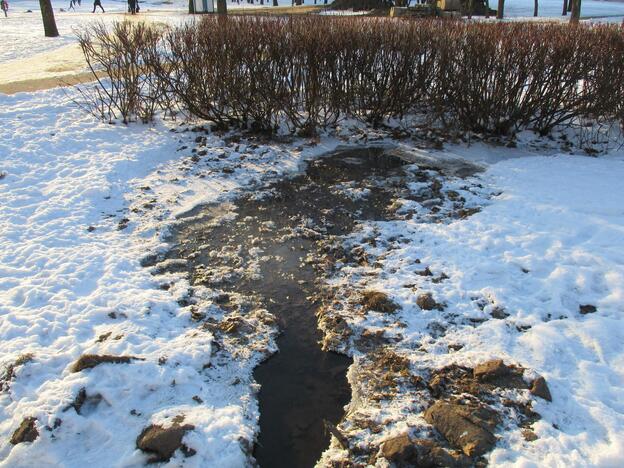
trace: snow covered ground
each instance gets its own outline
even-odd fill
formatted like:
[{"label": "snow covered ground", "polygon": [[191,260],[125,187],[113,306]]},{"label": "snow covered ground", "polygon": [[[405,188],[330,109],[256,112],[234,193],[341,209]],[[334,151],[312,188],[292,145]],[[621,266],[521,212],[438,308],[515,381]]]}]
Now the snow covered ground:
[{"label": "snow covered ground", "polygon": [[[6,136],[0,141],[0,338],[4,373],[0,398],[0,466],[137,466],[147,459],[134,445],[138,434],[150,423],[170,424],[176,416],[195,427],[183,440],[197,454],[186,459],[179,451],[170,463],[176,466],[244,466],[257,429],[258,413],[251,370],[274,346],[271,328],[257,329],[258,348],[242,349],[225,361],[214,361],[212,334],[191,320],[191,309],[183,301],[190,285],[182,275],[155,276],[139,262],[149,253],[164,248],[162,235],[168,223],[197,204],[226,198],[265,179],[299,169],[303,160],[334,148],[336,140],[322,140],[318,146],[296,149],[301,143],[252,146],[225,142],[219,135],[206,134],[205,156],[190,156],[198,132],[172,132],[174,124],[114,126],[97,123],[70,105],[61,90],[0,97],[0,121]],[[372,288],[385,292],[403,308],[390,321],[375,313],[345,317],[358,336],[365,331],[402,337],[393,351],[409,360],[411,371],[425,378],[434,369],[453,363],[470,366],[496,356],[547,378],[554,402],[534,401],[534,408],[543,418],[532,427],[539,439],[528,444],[517,431],[500,431],[501,440],[488,458],[492,465],[543,466],[618,466],[624,459],[624,354],[622,350],[624,298],[624,197],[620,189],[624,171],[623,153],[594,158],[568,155],[542,156],[519,149],[496,149],[481,145],[436,152],[401,148],[420,157],[477,159],[487,171],[471,178],[439,178],[447,204],[452,190],[483,210],[467,218],[431,223],[415,214],[398,221],[367,223],[346,244],[365,248],[372,266],[346,267],[334,281],[337,286],[357,290]],[[370,416],[384,422],[382,433],[354,435],[374,446],[383,438],[424,423],[418,412],[410,414],[409,398],[399,398],[388,406],[366,408]],[[72,365],[84,353],[137,357],[129,363],[107,364],[72,373]],[[26,417],[35,417],[39,436],[33,443],[10,444],[9,438]],[[415,301],[420,291],[429,291],[445,310],[422,311]],[[489,317],[496,306],[509,315],[501,320]],[[595,305],[596,312],[581,315],[580,305]],[[82,388],[86,397],[79,412],[74,409]],[[335,446],[326,456],[339,458],[343,453]],[[418,274],[426,265],[434,277]],[[355,371],[362,357],[355,351]]]},{"label": "snow covered ground", "polygon": [[[471,368],[489,359],[501,358],[509,365],[519,365],[546,379],[552,393],[553,403],[534,397],[532,405],[543,418],[532,426],[538,440],[527,442],[519,429],[507,427],[496,434],[500,440],[488,459],[492,466],[621,466],[624,461],[624,334],[624,195],[620,189],[624,170],[624,154],[593,158],[560,154],[548,156],[530,154],[496,162],[485,148],[451,150],[437,157],[474,159],[487,167],[486,172],[470,178],[439,178],[442,213],[449,211],[459,196],[465,199],[467,208],[482,207],[481,211],[464,219],[441,219],[433,223],[423,206],[403,200],[404,220],[367,223],[344,245],[367,260],[362,264],[345,264],[334,280],[352,336],[339,346],[356,357],[350,378],[356,397],[342,428],[345,434],[367,445],[378,446],[384,440],[408,431],[423,431],[429,426],[423,419],[422,395],[404,388],[398,395],[380,403],[364,402],[368,377],[363,376],[371,359],[358,343],[365,337],[384,337],[395,354],[409,361],[409,369],[431,386],[432,371],[454,364]],[[402,307],[397,314],[371,312],[365,314],[353,305],[354,291],[381,291]],[[417,305],[419,296],[430,293],[441,310]],[[382,427],[381,431],[363,429],[356,422],[364,417]],[[432,183],[413,186],[413,194],[435,191]],[[345,454],[336,443],[326,457],[338,460]],[[408,153],[427,159],[434,155],[408,149]],[[516,397],[528,399],[528,392]]]},{"label": "snow covered ground", "polygon": [[[98,123],[71,105],[61,90],[0,97],[0,122],[4,131],[0,146],[0,329],[2,355],[0,365],[0,466],[136,466],[147,460],[135,447],[136,437],[149,422],[165,421],[181,415],[198,430],[187,436],[187,445],[198,452],[184,464],[187,466],[243,466],[248,455],[242,448],[251,446],[258,417],[251,371],[263,354],[249,350],[222,364],[211,363],[212,335],[189,320],[190,310],[177,303],[187,295],[188,283],[181,276],[154,276],[139,264],[143,257],[160,249],[162,229],[177,214],[197,204],[225,197],[262,179],[297,169],[305,151],[287,151],[274,145],[258,149],[229,147],[218,136],[207,136],[210,155],[217,149],[230,157],[220,159],[205,158],[197,164],[190,159],[190,151],[176,151],[182,146],[191,145],[198,133],[173,133],[167,125],[123,127]],[[109,364],[73,373],[70,366],[84,353],[134,356],[142,359],[126,364]],[[10,436],[25,417],[36,417],[40,436],[34,444],[10,445]],[[88,402],[79,414],[69,407],[83,388]],[[236,166],[231,176],[220,172],[226,166]],[[328,150],[332,145],[315,147],[316,152]],[[6,373],[18,361],[11,376]],[[167,291],[162,284],[174,283]]]},{"label": "snow covered ground", "polygon": [[[233,197],[238,191],[298,170],[305,159],[333,149],[339,142],[325,137],[318,145],[300,148],[301,143],[249,145],[227,142],[220,135],[189,131],[175,123],[123,126],[98,123],[71,105],[63,90],[0,97],[0,466],[141,466],[148,458],[135,447],[136,436],[150,423],[170,424],[179,415],[195,427],[183,440],[197,454],[187,459],[178,451],[171,466],[245,466],[257,429],[258,412],[251,370],[275,346],[271,327],[257,328],[258,349],[242,349],[223,362],[215,359],[213,336],[193,322],[185,299],[190,285],[182,274],[156,275],[139,263],[146,255],[166,248],[162,237],[170,221],[198,204]],[[405,220],[365,224],[345,245],[365,249],[371,266],[347,266],[332,280],[337,290],[373,288],[386,293],[403,308],[389,321],[378,314],[345,316],[356,335],[380,333],[402,337],[393,350],[408,360],[411,371],[425,379],[435,369],[454,363],[470,366],[496,356],[546,378],[553,397],[552,403],[535,399],[534,408],[543,418],[532,427],[539,439],[528,443],[516,429],[496,434],[502,438],[487,458],[493,466],[621,466],[624,462],[624,240],[623,151],[596,158],[476,145],[433,152],[401,147],[421,157],[466,158],[483,165],[486,171],[468,179],[438,176],[446,207],[453,191],[482,211],[465,218],[432,223],[418,215],[420,208],[405,201]],[[13,0],[10,18],[0,18],[0,62],[11,66],[14,60],[73,44],[72,28],[92,19],[91,13],[57,13],[61,39],[43,39],[39,14],[18,12],[37,4]],[[356,432],[346,434],[374,446],[386,437],[426,424],[408,395],[387,406],[366,408],[370,417],[386,424],[381,433]],[[71,366],[84,353],[137,357],[141,359],[72,372]],[[39,435],[33,443],[10,444],[9,440],[22,420],[34,416]],[[624,14],[623,3],[585,1],[583,15]],[[184,2],[152,4],[148,8],[177,8],[179,12],[160,11],[153,14],[160,21],[185,21]],[[429,292],[445,309],[424,311],[415,303],[419,292]],[[509,15],[531,15],[533,2],[510,0],[505,8]],[[198,135],[206,136],[204,157],[191,152]],[[541,12],[558,16],[559,2],[541,4]],[[335,441],[326,458],[339,458],[344,455]],[[83,388],[86,400],[77,412],[76,401]],[[355,371],[364,358],[354,350]],[[117,2],[109,8],[122,12],[126,4]],[[505,310],[504,318],[492,318],[494,310]],[[595,312],[581,313],[581,306],[595,306]],[[434,277],[418,274],[428,266]],[[108,21],[121,15],[96,15]],[[350,373],[351,382],[357,387],[357,374]],[[428,187],[413,185],[414,194]]]}]

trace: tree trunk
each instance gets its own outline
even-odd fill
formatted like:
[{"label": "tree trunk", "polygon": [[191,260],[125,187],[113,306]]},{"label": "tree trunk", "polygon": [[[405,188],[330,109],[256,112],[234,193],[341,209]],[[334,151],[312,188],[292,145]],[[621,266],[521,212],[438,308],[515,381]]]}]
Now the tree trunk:
[{"label": "tree trunk", "polygon": [[568,4],[567,11],[571,13],[572,7],[573,0],[568,0]]},{"label": "tree trunk", "polygon": [[488,19],[489,19],[490,15],[489,10],[490,12],[489,1],[490,0],[485,0],[485,18]]},{"label": "tree trunk", "polygon": [[538,0],[534,0],[534,11],[533,16],[536,17],[538,16]]},{"label": "tree trunk", "polygon": [[217,13],[220,15],[227,15],[227,0],[217,0]]},{"label": "tree trunk", "polygon": [[468,19],[472,19],[473,12],[474,8],[474,0],[469,0],[468,3]]},{"label": "tree trunk", "polygon": [[581,5],[581,0],[571,0],[572,6],[570,22],[574,24],[578,24],[580,19]]},{"label": "tree trunk", "polygon": [[51,3],[51,0],[39,0],[40,7],[44,26],[45,37],[58,37],[59,35]]},{"label": "tree trunk", "polygon": [[567,15],[568,7],[568,2],[567,0],[563,0],[563,9],[562,16],[566,16]]},{"label": "tree trunk", "polygon": [[498,0],[497,17],[497,19],[503,19],[504,15],[504,0]]},{"label": "tree trunk", "polygon": [[195,7],[194,2],[193,0],[189,0],[189,14],[195,14]]}]

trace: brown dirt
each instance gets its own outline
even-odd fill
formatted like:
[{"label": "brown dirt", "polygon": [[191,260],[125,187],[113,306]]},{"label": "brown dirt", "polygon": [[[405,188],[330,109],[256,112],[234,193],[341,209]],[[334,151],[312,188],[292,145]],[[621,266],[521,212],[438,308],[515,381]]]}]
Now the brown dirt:
[{"label": "brown dirt", "polygon": [[26,417],[22,422],[18,428],[14,432],[10,440],[10,444],[16,445],[23,442],[32,442],[38,438],[39,433],[36,427],[36,418],[32,417]]},{"label": "brown dirt", "polygon": [[464,467],[470,465],[470,460],[462,454],[456,451],[444,449],[433,441],[425,439],[412,439],[406,432],[396,437],[386,440],[381,446],[381,453],[383,457],[400,467]]},{"label": "brown dirt", "polygon": [[472,457],[481,456],[492,448],[496,442],[493,432],[499,421],[499,417],[495,411],[482,404],[472,401],[464,401],[460,403],[445,401],[436,401],[424,414],[425,420],[434,426],[449,442],[453,446],[461,449],[465,455]]},{"label": "brown dirt", "polygon": [[145,428],[137,438],[136,445],[139,449],[152,454],[147,463],[166,462],[172,457],[176,450],[181,449],[186,456],[191,456],[195,454],[194,450],[187,447],[182,443],[182,439],[187,432],[196,428],[190,424],[181,425],[177,421],[172,426],[165,428],[160,425],[153,424]]},{"label": "brown dirt", "polygon": [[435,301],[431,293],[423,293],[418,296],[416,303],[422,310],[433,310],[435,309],[440,311],[444,309],[444,305]]},{"label": "brown dirt", "polygon": [[394,313],[399,307],[396,303],[389,298],[388,295],[382,292],[368,290],[362,293],[360,303],[363,307],[365,311],[374,311],[386,313]]},{"label": "brown dirt", "polygon": [[96,355],[94,354],[84,354],[72,365],[70,370],[72,373],[79,372],[83,370],[93,368],[101,364],[109,363],[118,364],[131,362],[133,360],[143,360],[142,358],[131,356]]},{"label": "brown dirt", "polygon": [[93,75],[89,72],[88,72],[59,76],[54,76],[46,78],[16,81],[0,84],[0,93],[9,94],[7,95],[23,92],[31,92],[38,91],[60,87],[72,86],[78,84],[86,83],[94,81]]}]

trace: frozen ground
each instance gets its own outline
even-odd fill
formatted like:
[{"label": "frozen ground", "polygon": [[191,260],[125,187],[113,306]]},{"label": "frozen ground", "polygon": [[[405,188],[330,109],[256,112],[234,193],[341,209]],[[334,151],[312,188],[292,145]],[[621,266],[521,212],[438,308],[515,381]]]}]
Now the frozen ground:
[{"label": "frozen ground", "polygon": [[[244,466],[257,429],[258,413],[251,370],[274,346],[273,328],[259,324],[254,333],[254,345],[215,354],[212,334],[192,320],[193,308],[184,302],[190,284],[181,274],[155,275],[139,264],[146,254],[163,249],[162,232],[168,223],[197,204],[233,196],[237,191],[298,168],[303,159],[333,149],[335,140],[313,146],[228,143],[217,135],[170,131],[175,125],[114,126],[97,123],[68,104],[61,90],[0,97],[0,121],[6,136],[0,142],[0,341],[2,345],[0,409],[0,466],[137,466],[147,459],[135,446],[137,436],[149,423],[171,424],[175,416],[194,426],[183,442],[198,453],[186,459],[177,451],[171,466]],[[344,246],[364,249],[369,261],[362,265],[346,264],[332,281],[338,292],[373,289],[384,292],[403,308],[392,316],[344,308],[344,316],[354,335],[401,337],[391,351],[409,361],[409,372],[426,380],[433,370],[452,363],[470,366],[496,356],[547,378],[554,402],[533,399],[534,408],[543,418],[531,427],[539,439],[528,443],[515,428],[498,429],[501,440],[487,457],[493,466],[619,466],[624,458],[624,366],[622,313],[624,306],[624,199],[620,189],[624,171],[624,154],[612,154],[595,158],[567,155],[541,156],[519,149],[497,149],[480,145],[437,152],[400,148],[421,157],[478,159],[487,171],[468,179],[439,176],[442,213],[458,195],[482,211],[466,218],[431,223],[414,201],[397,202],[403,220],[363,224]],[[354,429],[349,419],[339,428],[354,440],[374,448],[387,437],[425,426],[414,395],[399,392],[394,400],[372,403],[361,399],[351,407],[382,427],[381,431]],[[84,353],[137,357],[129,363],[107,364],[73,373],[71,365]],[[14,446],[8,441],[22,420],[35,417],[38,439]],[[355,390],[363,383],[357,378],[367,355],[343,343],[356,360],[349,378]],[[421,310],[415,299],[427,291],[445,310]],[[345,455],[335,442],[325,459],[340,459]],[[198,136],[207,136],[198,153],[191,153]],[[346,142],[357,142],[356,133],[345,127]],[[581,315],[581,305],[594,305],[597,311]],[[416,195],[430,187],[414,183],[411,189]],[[504,310],[507,317],[492,319],[493,309]],[[212,303],[203,312],[216,314],[219,306]],[[82,389],[87,402],[75,410]],[[434,276],[419,274],[427,266]]]},{"label": "frozen ground", "polygon": [[[187,282],[173,276],[156,278],[138,264],[144,256],[159,249],[162,225],[197,203],[222,198],[261,179],[296,169],[303,153],[270,146],[255,149],[229,147],[217,136],[208,136],[210,155],[218,148],[230,157],[213,161],[209,156],[197,164],[190,159],[190,152],[176,149],[195,140],[196,133],[172,133],[166,125],[121,127],[97,123],[69,105],[62,91],[49,91],[30,95],[0,96],[0,118],[4,136],[0,144],[0,338],[2,344],[0,410],[0,465],[5,466],[136,466],[147,460],[135,447],[136,437],[148,423],[182,415],[198,429],[184,439],[198,454],[185,462],[189,466],[242,466],[247,455],[242,449],[252,442],[258,414],[250,370],[263,354],[245,349],[224,364],[211,363],[212,334],[193,325],[188,310],[177,303],[186,296]],[[69,366],[83,353],[129,355],[141,358],[128,364],[107,364],[72,374]],[[25,417],[36,417],[40,436],[34,444],[10,445],[10,436]],[[68,407],[84,387],[88,400],[80,414]],[[7,369],[21,356],[26,356],[11,377]],[[230,176],[220,172],[223,167],[236,167]],[[173,282],[168,291],[159,286]]]},{"label": "frozen ground", "polygon": [[[330,347],[345,350],[356,358],[349,377],[355,392],[347,420],[342,425],[345,434],[366,446],[378,447],[385,439],[405,433],[422,434],[430,426],[423,420],[423,401],[435,385],[431,379],[435,370],[454,364],[471,368],[489,359],[500,358],[510,365],[518,365],[546,378],[552,393],[552,404],[521,392],[514,397],[528,401],[543,418],[531,426],[538,439],[529,443],[514,425],[499,426],[497,447],[487,458],[492,466],[620,466],[624,461],[624,352],[620,344],[624,338],[624,259],[622,242],[624,231],[624,196],[619,188],[624,174],[624,154],[596,158],[566,155],[520,157],[494,163],[489,159],[485,173],[467,179],[433,174],[441,185],[436,189],[435,182],[414,185],[412,194],[436,193],[440,210],[433,220],[425,207],[408,199],[397,202],[405,218],[399,221],[362,223],[361,231],[344,244],[360,262],[344,265],[334,280],[342,317],[347,319],[352,336]],[[375,401],[370,391],[370,368],[377,358],[361,345],[373,338],[386,341],[392,352],[408,361],[407,369],[429,384],[422,394],[400,387],[396,396]],[[402,308],[395,314],[362,311],[357,305],[358,291],[381,291]],[[444,213],[452,213],[459,195],[467,208],[481,207],[481,211],[462,220]],[[483,161],[482,149],[459,149],[460,156]],[[416,302],[427,292],[435,301],[433,309]],[[345,455],[336,444],[327,459],[339,460]],[[407,149],[417,157],[431,155]],[[443,157],[458,157],[451,152]]]}]

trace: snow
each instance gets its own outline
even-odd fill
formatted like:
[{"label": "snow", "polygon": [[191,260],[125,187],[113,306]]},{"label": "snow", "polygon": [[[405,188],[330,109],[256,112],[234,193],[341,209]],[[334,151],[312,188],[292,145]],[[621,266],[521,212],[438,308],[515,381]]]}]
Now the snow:
[{"label": "snow", "polygon": [[[171,124],[121,126],[98,123],[73,106],[62,90],[0,97],[0,118],[4,134],[0,144],[1,193],[0,202],[0,341],[3,347],[0,368],[4,370],[21,356],[32,353],[32,360],[18,367],[8,390],[0,392],[0,466],[137,466],[147,458],[135,448],[135,439],[145,425],[180,415],[197,428],[183,440],[198,453],[184,462],[188,466],[240,466],[244,465],[257,428],[258,412],[251,370],[273,346],[273,329],[258,327],[255,342],[264,345],[240,350],[228,359],[212,352],[213,334],[190,321],[190,308],[177,303],[187,295],[189,284],[182,274],[153,275],[139,263],[149,253],[165,248],[162,238],[175,213],[182,213],[196,205],[227,197],[264,179],[299,169],[302,158],[332,149],[332,143],[301,151],[270,145],[254,149],[243,145],[228,146],[219,136],[207,135],[206,148],[210,154],[195,164],[180,148],[193,142],[198,133],[170,133]],[[72,374],[71,364],[84,353],[136,356],[142,359],[126,364],[104,364]],[[9,438],[24,417],[36,416],[40,436],[34,444],[10,445]],[[80,414],[68,407],[82,387],[89,397],[101,395],[100,403],[87,404]],[[206,309],[216,316],[223,313],[207,301]],[[226,177],[220,169],[231,166],[234,172]],[[227,155],[224,159],[211,158],[216,153]],[[159,287],[163,284],[173,284],[168,291]],[[192,400],[196,395],[203,401],[201,405]],[[199,291],[209,297],[210,291]]]},{"label": "snow", "polygon": [[[44,38],[38,0],[11,0],[8,18],[0,17],[3,46],[0,50],[0,63],[16,59],[29,57],[34,53],[49,51],[75,42],[74,27],[82,26],[93,20],[112,21],[131,17],[124,14],[127,10],[127,2],[120,0],[102,0],[103,5],[107,13],[102,15],[99,11],[92,15],[92,2],[84,0],[76,11],[59,11],[68,9],[69,1],[51,0],[61,38]],[[142,11],[134,19],[145,19],[164,22],[170,24],[190,18],[188,14],[188,2],[184,0],[170,0],[166,1],[149,0],[140,2]],[[606,21],[620,22],[624,17],[624,1],[584,0],[582,6],[582,17],[601,18]],[[533,19],[534,0],[506,0],[505,5],[505,14],[506,18]],[[562,0],[540,0],[539,5],[539,17],[567,20],[569,16],[561,17]],[[238,4],[228,1],[228,9],[232,10],[248,8],[265,8],[270,10],[272,2],[263,6],[258,3],[250,4],[243,2]],[[346,11],[336,12],[327,11],[322,14],[335,15],[358,15],[366,12],[350,12]],[[293,3],[289,0],[278,0],[279,6],[289,6]],[[490,1],[491,8],[496,8],[495,2]],[[309,0],[305,5],[313,5]],[[29,9],[33,13],[25,13]]]},{"label": "snow", "polygon": [[[624,336],[624,195],[620,189],[624,170],[623,154],[595,158],[567,155],[515,157],[489,164],[486,172],[468,180],[448,178],[443,181],[443,191],[456,190],[470,203],[484,207],[470,218],[433,224],[417,213],[412,218],[398,221],[365,223],[346,245],[364,247],[377,267],[344,268],[334,281],[337,287],[382,290],[403,307],[396,319],[388,321],[375,314],[348,319],[355,330],[385,331],[387,336],[404,336],[395,348],[422,375],[452,363],[469,366],[498,357],[545,377],[553,395],[552,404],[538,399],[534,407],[543,417],[533,428],[540,439],[529,444],[517,433],[505,431],[497,434],[501,439],[488,458],[491,466],[620,466],[624,458]],[[412,402],[407,394],[394,398],[395,405],[382,413],[391,423],[370,444],[400,427]],[[446,312],[421,310],[417,305],[414,291],[431,292],[437,302],[446,304]],[[429,278],[415,274],[428,266],[435,276],[444,273],[450,278],[436,284]],[[478,148],[455,148],[457,152],[472,160],[484,160]],[[503,320],[492,320],[489,315],[495,306],[503,308],[510,316]],[[579,307],[590,303],[598,308],[594,314],[581,315]],[[447,329],[440,337],[431,333],[438,325]],[[377,248],[361,241],[372,236],[377,240]],[[359,384],[358,375],[351,373],[350,380],[355,389]],[[398,246],[388,247],[397,236],[405,238]],[[464,346],[453,352],[448,345]],[[413,191],[423,190],[417,183]]]},{"label": "snow", "polygon": [[[258,428],[257,387],[250,372],[275,346],[273,328],[257,326],[250,349],[230,348],[230,357],[217,354],[213,334],[191,322],[191,306],[183,305],[190,286],[183,274],[159,275],[139,263],[148,254],[165,250],[167,227],[199,204],[225,200],[264,181],[301,170],[303,161],[336,148],[337,140],[324,136],[316,146],[297,149],[301,142],[252,145],[227,143],[221,135],[187,131],[173,122],[127,126],[98,123],[73,106],[63,90],[0,97],[0,359],[0,374],[20,357],[31,353],[33,359],[17,367],[9,389],[0,390],[0,466],[139,466],[148,458],[134,447],[137,434],[150,423],[169,424],[178,414],[195,427],[183,441],[198,454],[185,460],[178,452],[170,466],[244,466]],[[333,283],[351,289],[369,287],[385,291],[403,307],[397,316],[406,329],[372,315],[349,322],[356,329],[384,330],[404,337],[395,347],[422,374],[454,362],[469,366],[497,356],[547,378],[554,402],[535,401],[535,408],[543,418],[532,427],[539,439],[529,444],[515,431],[504,432],[488,460],[492,466],[621,466],[624,460],[624,210],[624,156],[621,151],[595,158],[478,145],[449,147],[442,152],[401,148],[422,158],[477,161],[486,171],[466,180],[450,176],[442,179],[443,191],[455,190],[481,211],[465,219],[430,224],[422,207],[404,201],[402,214],[414,209],[414,216],[400,221],[366,223],[346,243],[353,246],[372,234],[381,241],[401,235],[407,241],[390,250],[383,241],[376,248],[362,244],[381,266],[376,271],[344,270]],[[75,46],[72,28],[97,18],[111,21],[123,16],[57,12],[61,39],[43,39],[39,14],[21,12],[38,4],[13,0],[8,20],[0,17],[3,44],[0,61],[9,70],[20,60],[39,61],[38,53]],[[369,443],[422,421],[409,405],[409,395],[398,395],[395,405],[382,409],[392,423]],[[141,357],[129,364],[105,364],[77,373],[70,372],[71,364],[84,352]],[[9,438],[24,417],[36,416],[40,436],[33,444],[10,445]],[[430,292],[460,319],[439,311],[420,311],[408,283]],[[185,21],[185,1],[172,4],[149,3],[155,21]],[[583,1],[583,15],[624,14],[624,3]],[[512,0],[505,5],[508,16],[532,15],[532,2]],[[208,155],[194,162],[190,152],[198,135],[205,135]],[[224,312],[211,302],[212,290],[199,290],[205,310],[219,319]],[[92,398],[79,415],[70,405],[82,387]],[[437,284],[415,273],[427,266],[450,277]],[[559,2],[539,2],[542,14],[558,16]],[[355,198],[368,196],[366,191],[346,185],[339,188]],[[489,318],[495,305],[511,315],[502,321]],[[595,304],[597,313],[581,315],[579,305]],[[436,323],[449,327],[441,337],[430,332]],[[116,1],[109,9],[122,12],[126,3]],[[414,183],[409,187],[415,194],[427,187]],[[450,353],[448,344],[461,344],[464,348]],[[348,376],[355,387],[358,378],[353,368]],[[340,132],[350,134],[347,121]]]}]

